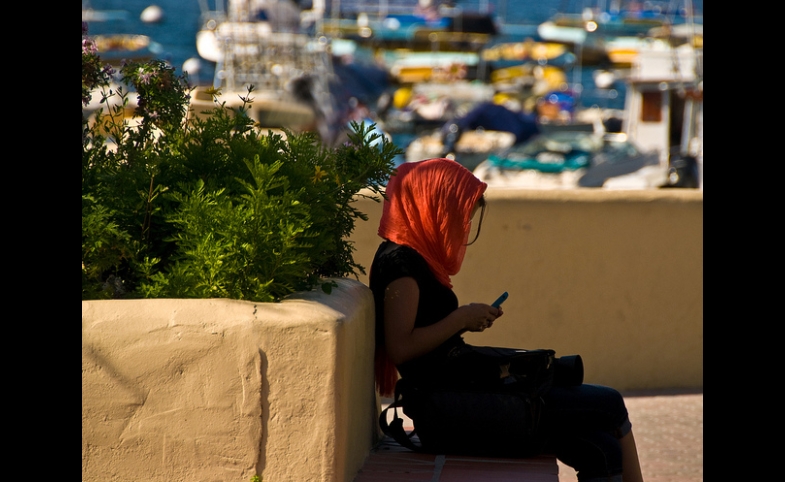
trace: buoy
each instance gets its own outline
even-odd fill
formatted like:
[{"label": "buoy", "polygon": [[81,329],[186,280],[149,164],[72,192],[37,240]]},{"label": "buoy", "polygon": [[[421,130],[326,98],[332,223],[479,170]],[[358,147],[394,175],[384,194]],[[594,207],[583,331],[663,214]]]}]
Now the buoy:
[{"label": "buoy", "polygon": [[408,104],[412,98],[413,94],[411,88],[405,87],[401,87],[394,92],[393,97],[393,106],[397,109],[401,110],[405,108]]},{"label": "buoy", "polygon": [[194,75],[198,75],[201,68],[201,63],[199,59],[194,57],[191,57],[184,62],[182,68],[183,72],[187,72],[189,74]]},{"label": "buoy", "polygon": [[602,89],[606,89],[610,88],[614,81],[616,80],[613,72],[597,70],[592,73],[594,82],[597,87]]},{"label": "buoy", "polygon": [[140,19],[145,23],[156,23],[162,20],[163,16],[163,11],[160,6],[154,5],[150,5],[141,12]]}]

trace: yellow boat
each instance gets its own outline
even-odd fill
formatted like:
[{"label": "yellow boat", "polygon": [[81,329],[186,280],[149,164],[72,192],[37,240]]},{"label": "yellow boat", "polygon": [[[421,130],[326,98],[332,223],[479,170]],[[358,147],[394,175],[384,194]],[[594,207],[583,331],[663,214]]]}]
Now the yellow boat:
[{"label": "yellow boat", "polygon": [[513,82],[517,79],[526,78],[532,78],[536,82],[542,82],[547,83],[549,90],[557,89],[567,82],[566,75],[562,69],[558,67],[545,65],[545,66],[527,64],[523,64],[499,69],[493,71],[490,76],[491,82],[495,84]]},{"label": "yellow boat", "polygon": [[106,35],[96,35],[92,37],[97,49],[103,60],[115,67],[119,66],[123,60],[132,60],[141,61],[150,60],[154,58],[162,52],[162,47],[146,35],[128,34],[110,34]]},{"label": "yellow boat", "polygon": [[488,61],[497,61],[501,60],[516,61],[534,60],[535,61],[552,60],[562,55],[568,51],[567,46],[559,43],[545,42],[536,42],[530,39],[520,42],[502,43],[486,49],[482,53],[483,60]]}]

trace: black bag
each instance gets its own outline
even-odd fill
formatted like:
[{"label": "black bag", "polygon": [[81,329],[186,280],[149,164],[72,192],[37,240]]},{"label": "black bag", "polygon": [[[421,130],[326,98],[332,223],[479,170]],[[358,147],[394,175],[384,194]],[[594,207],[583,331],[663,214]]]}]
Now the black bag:
[{"label": "black bag", "polygon": [[[549,349],[523,350],[489,347],[476,347],[467,345],[466,352],[461,355],[475,367],[474,373],[492,373],[490,377],[481,380],[469,376],[464,383],[443,383],[402,378],[397,382],[394,401],[382,411],[379,421],[382,430],[403,446],[415,451],[442,454],[487,455],[510,457],[524,457],[534,455],[541,449],[543,439],[540,435],[539,424],[543,404],[542,397],[553,384],[556,371],[555,352]],[[414,430],[407,434],[398,413],[399,408],[414,422]],[[392,422],[387,423],[388,413],[392,409],[394,413]],[[415,434],[419,439],[419,445],[412,440]]]}]

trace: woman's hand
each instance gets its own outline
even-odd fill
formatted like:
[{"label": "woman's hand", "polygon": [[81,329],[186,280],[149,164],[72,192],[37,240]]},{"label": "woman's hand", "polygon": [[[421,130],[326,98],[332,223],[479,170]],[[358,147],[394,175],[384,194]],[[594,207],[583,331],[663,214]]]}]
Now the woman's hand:
[{"label": "woman's hand", "polygon": [[419,288],[414,278],[404,277],[391,282],[386,289],[384,305],[384,324],[386,349],[391,361],[397,365],[429,352],[457,333],[468,331],[480,332],[492,325],[494,320],[503,314],[502,310],[483,303],[474,303],[460,307],[438,322],[430,326],[414,328],[418,306]]},{"label": "woman's hand", "polygon": [[487,304],[481,303],[472,303],[459,307],[457,311],[461,312],[461,316],[465,321],[465,327],[466,331],[475,332],[481,332],[492,326],[494,321],[503,314],[502,308],[495,308]]}]

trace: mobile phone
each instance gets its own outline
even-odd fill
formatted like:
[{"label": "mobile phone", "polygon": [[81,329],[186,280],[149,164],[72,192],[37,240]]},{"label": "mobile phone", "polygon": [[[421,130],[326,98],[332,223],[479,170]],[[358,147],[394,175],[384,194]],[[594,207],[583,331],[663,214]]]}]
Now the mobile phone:
[{"label": "mobile phone", "polygon": [[506,300],[508,296],[508,292],[504,292],[493,302],[491,306],[495,308],[499,308],[502,303]]}]

